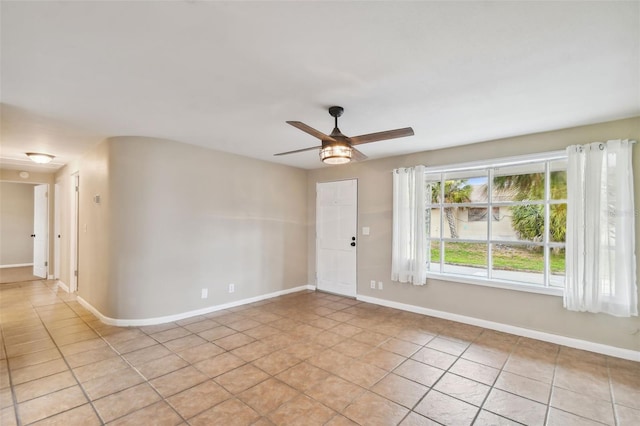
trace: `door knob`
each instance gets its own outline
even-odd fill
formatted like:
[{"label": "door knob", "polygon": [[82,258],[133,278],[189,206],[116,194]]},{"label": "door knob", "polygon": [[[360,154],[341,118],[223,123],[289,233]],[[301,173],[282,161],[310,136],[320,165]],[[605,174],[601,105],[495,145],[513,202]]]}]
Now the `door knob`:
[{"label": "door knob", "polygon": [[31,234],[31,237],[34,238],[35,238],[36,235],[35,234]]},{"label": "door knob", "polygon": [[356,244],[355,242],[351,242],[350,244],[353,248],[354,246],[355,248]]},{"label": "door knob", "polygon": [[353,236],[351,240],[353,241],[357,240],[356,239],[355,235],[354,238]]}]

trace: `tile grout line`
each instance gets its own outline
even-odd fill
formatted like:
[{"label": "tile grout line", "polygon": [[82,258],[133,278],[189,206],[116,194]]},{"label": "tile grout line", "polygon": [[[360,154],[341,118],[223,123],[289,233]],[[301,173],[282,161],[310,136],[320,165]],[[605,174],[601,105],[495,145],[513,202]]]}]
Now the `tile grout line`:
[{"label": "tile grout line", "polygon": [[21,417],[20,419],[17,398],[15,387],[13,383],[11,371],[10,366],[10,361],[8,353],[7,348],[6,338],[4,334],[4,328],[0,322],[0,332],[2,336],[3,349],[6,356],[7,370],[7,374],[9,381],[10,393],[11,391],[13,405],[13,409],[17,424],[17,426],[22,426]]}]

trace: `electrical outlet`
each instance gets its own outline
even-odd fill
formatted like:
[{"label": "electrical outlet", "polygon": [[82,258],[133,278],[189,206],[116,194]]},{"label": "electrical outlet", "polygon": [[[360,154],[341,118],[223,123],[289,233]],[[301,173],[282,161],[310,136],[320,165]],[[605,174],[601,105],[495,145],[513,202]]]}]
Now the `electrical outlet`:
[{"label": "electrical outlet", "polygon": [[371,289],[375,289],[376,288],[376,284],[375,280],[371,280],[370,285]]},{"label": "electrical outlet", "polygon": [[230,293],[234,293],[235,289],[235,284],[231,283],[232,284],[229,284],[228,288],[228,292]]},{"label": "electrical outlet", "polygon": [[201,291],[201,298],[204,299],[208,298],[208,290],[207,288],[203,288]]},{"label": "electrical outlet", "polygon": [[381,282],[378,282],[378,288],[379,290],[383,290],[383,282],[379,281]]}]

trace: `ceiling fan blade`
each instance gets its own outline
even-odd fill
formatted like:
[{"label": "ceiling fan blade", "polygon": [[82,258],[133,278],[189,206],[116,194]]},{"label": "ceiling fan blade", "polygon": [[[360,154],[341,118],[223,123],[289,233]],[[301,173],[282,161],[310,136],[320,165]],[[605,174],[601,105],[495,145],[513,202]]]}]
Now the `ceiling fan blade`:
[{"label": "ceiling fan blade", "polygon": [[279,156],[291,154],[296,153],[318,149],[322,148],[322,146],[317,146],[313,147],[301,149],[285,152],[274,154],[274,156]]},{"label": "ceiling fan blade", "polygon": [[363,153],[357,149],[353,147],[352,148],[352,159],[355,161],[362,161],[367,159],[368,157]]},{"label": "ceiling fan blade", "polygon": [[333,138],[301,122],[297,121],[286,121],[286,123],[291,125],[319,139],[325,141],[323,140],[336,141]]},{"label": "ceiling fan blade", "polygon": [[355,145],[372,142],[397,138],[405,137],[414,135],[414,130],[410,127],[406,127],[408,128],[404,128],[380,132],[356,136],[349,138],[352,145]]}]

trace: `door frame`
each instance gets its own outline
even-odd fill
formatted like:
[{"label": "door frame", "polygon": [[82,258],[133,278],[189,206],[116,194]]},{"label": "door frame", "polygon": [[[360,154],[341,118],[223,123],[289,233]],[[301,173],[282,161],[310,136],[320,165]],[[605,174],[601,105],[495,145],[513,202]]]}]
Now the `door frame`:
[{"label": "door frame", "polygon": [[316,237],[315,240],[315,282],[317,291],[318,289],[318,272],[319,240],[317,231],[318,225],[318,185],[330,183],[333,183],[349,181],[354,181],[356,185],[355,204],[355,228],[354,233],[357,242],[354,259],[355,265],[355,273],[354,292],[353,296],[344,296],[347,297],[358,297],[358,256],[359,236],[358,231],[359,209],[359,204],[358,200],[359,196],[359,185],[358,178],[343,178],[345,179],[340,179],[328,181],[316,182],[316,201],[315,206],[316,210],[315,215],[315,227],[314,232]]},{"label": "door frame", "polygon": [[61,195],[61,185],[55,182],[54,187],[54,254],[53,279],[60,279],[60,258],[61,240],[60,242],[61,234],[61,223],[60,219],[61,211],[60,199]]},{"label": "door frame", "polygon": [[[52,268],[50,264],[50,220],[51,187],[49,183],[43,183],[34,185],[34,209],[33,213],[34,217],[34,234],[38,234],[37,230],[39,227],[36,221],[36,199],[35,195],[37,187],[44,187],[44,204],[45,208],[44,217],[44,229],[46,229],[44,240],[44,280],[52,279],[54,277],[49,274]],[[36,242],[38,237],[36,237],[33,242],[34,247],[33,256],[33,265],[34,270],[33,275],[40,276],[35,274],[36,262]]]},{"label": "door frame", "polygon": [[71,186],[69,189],[71,193],[70,200],[70,208],[69,249],[70,268],[69,273],[69,292],[74,293],[78,291],[78,261],[79,211],[79,172],[71,173]]}]

